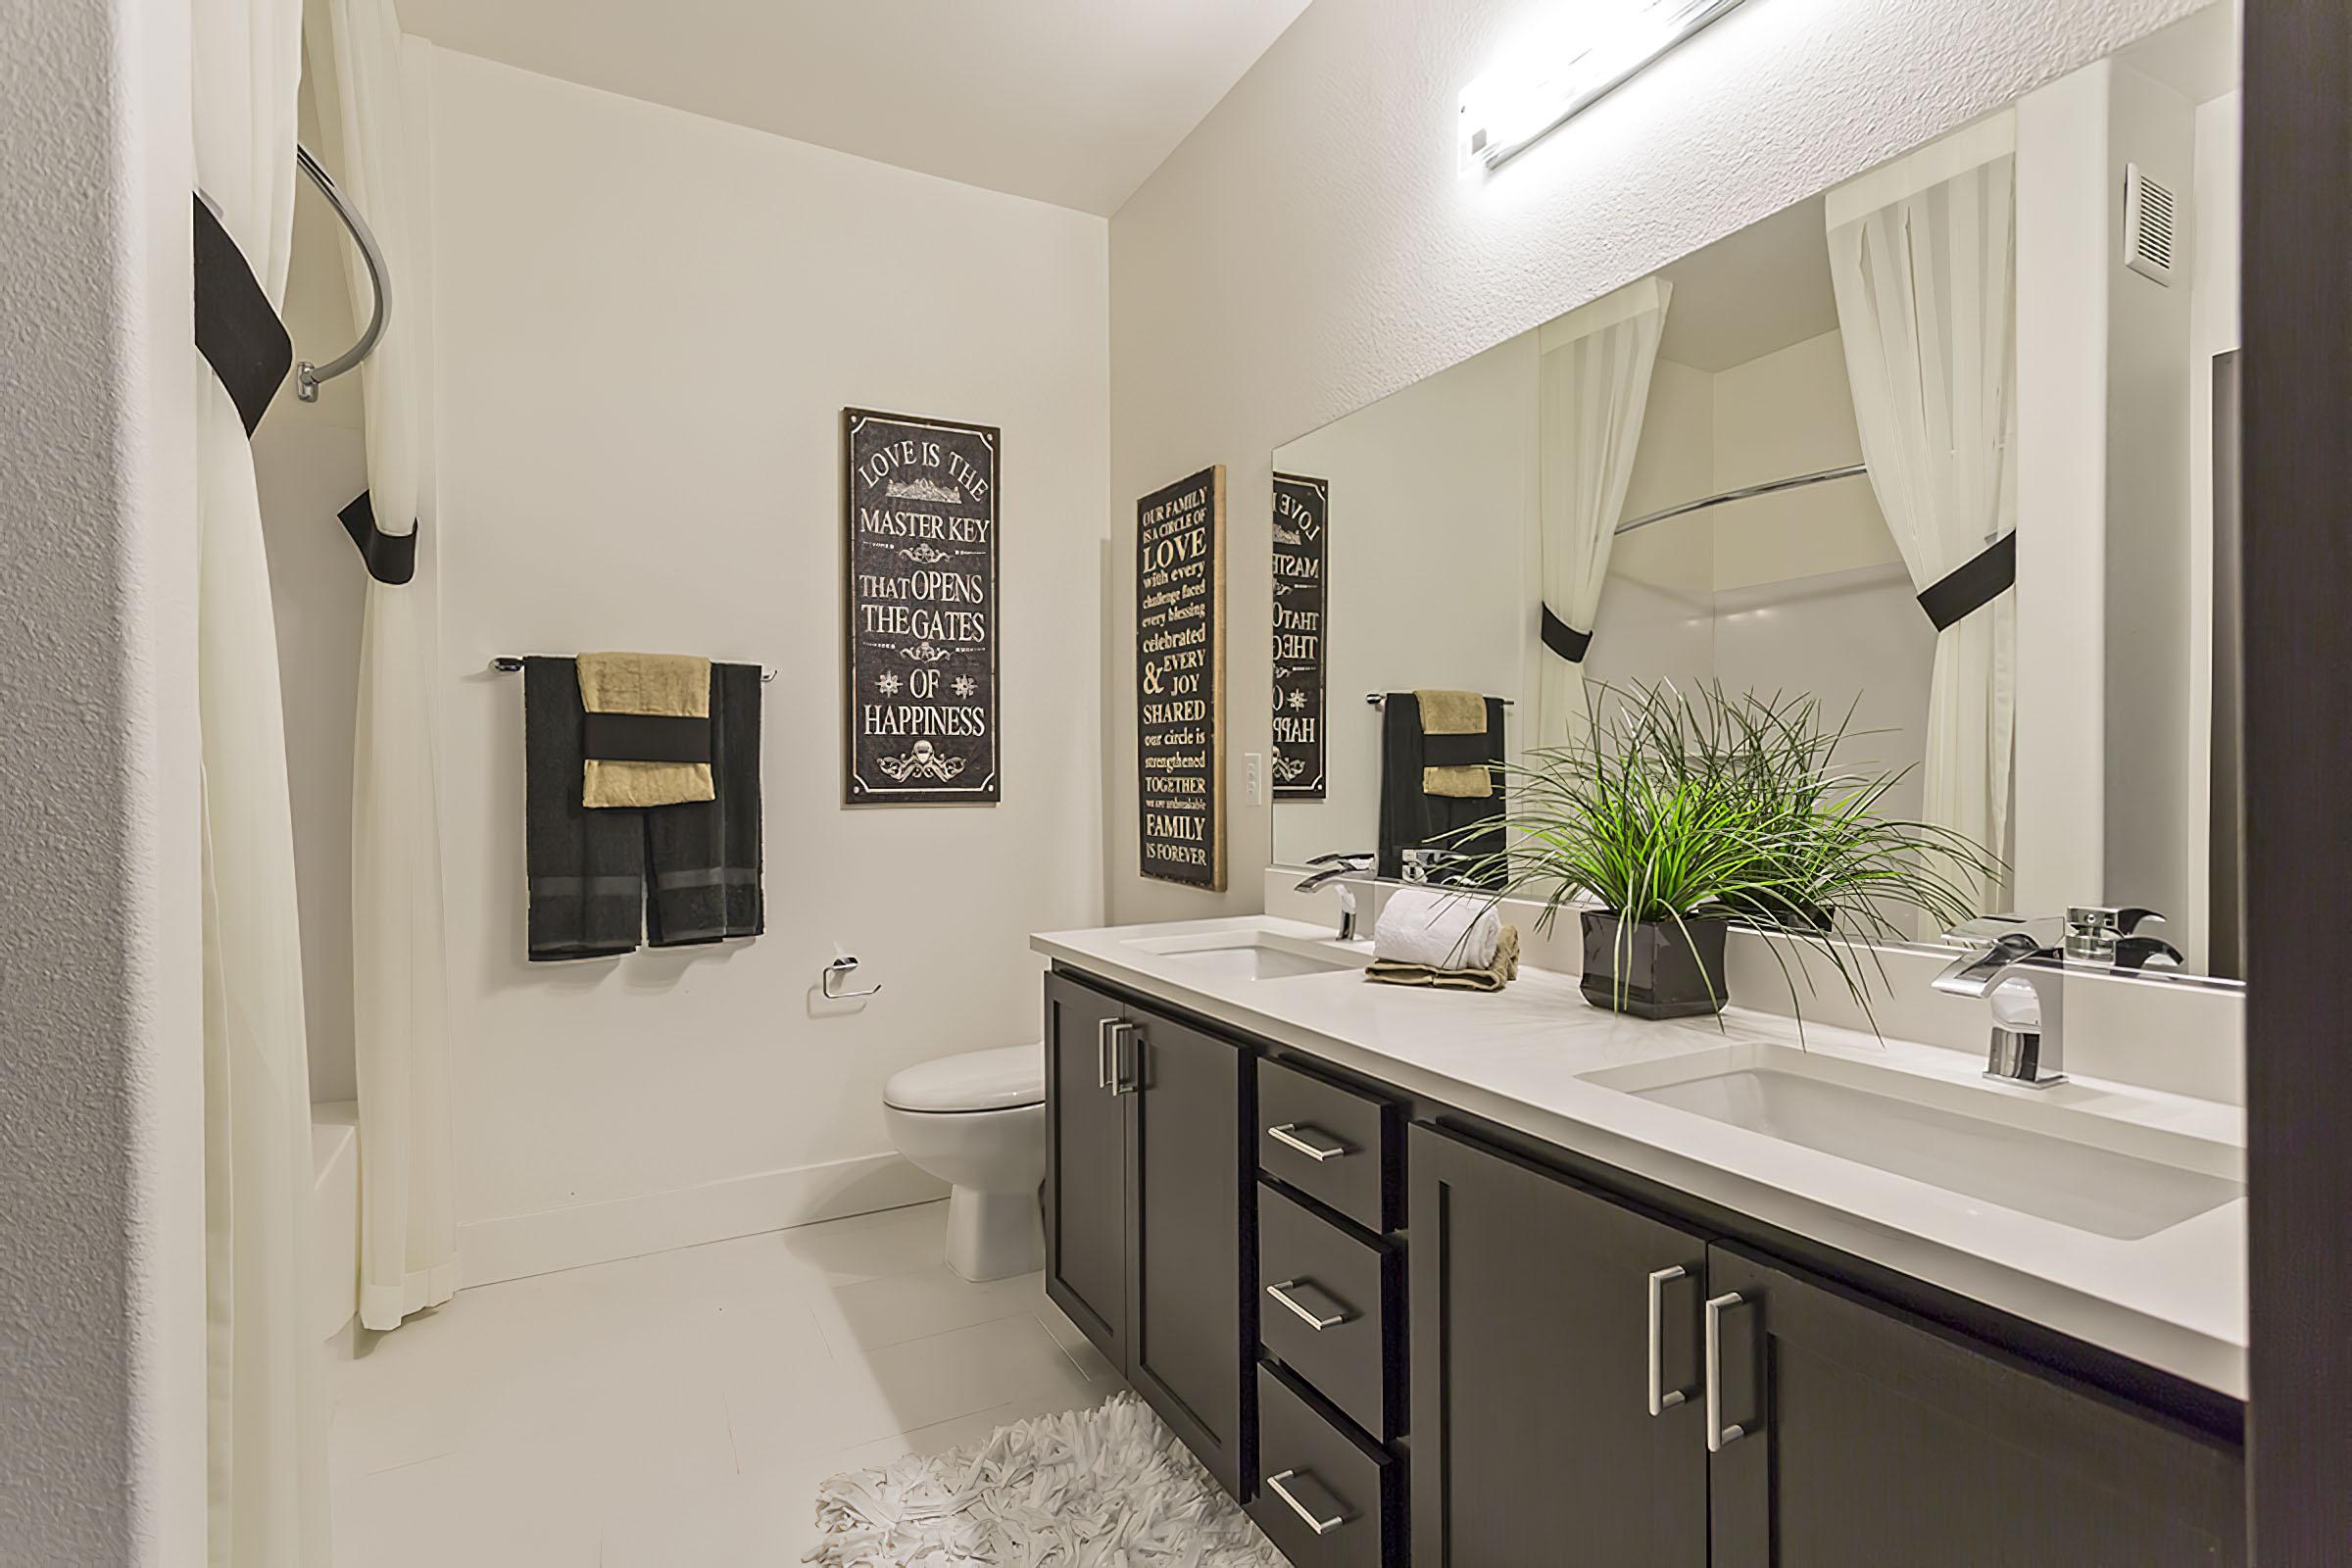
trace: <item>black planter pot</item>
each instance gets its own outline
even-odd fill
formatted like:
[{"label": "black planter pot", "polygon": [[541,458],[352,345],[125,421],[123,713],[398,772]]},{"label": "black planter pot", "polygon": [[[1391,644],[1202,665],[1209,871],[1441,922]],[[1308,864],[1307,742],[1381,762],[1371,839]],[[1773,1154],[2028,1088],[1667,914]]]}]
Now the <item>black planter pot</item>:
[{"label": "black planter pot", "polygon": [[1593,1006],[1652,1020],[1719,1013],[1729,1000],[1725,972],[1725,934],[1729,921],[1719,917],[1691,917],[1680,922],[1642,922],[1626,929],[1616,914],[1598,910],[1583,910],[1583,993]]}]

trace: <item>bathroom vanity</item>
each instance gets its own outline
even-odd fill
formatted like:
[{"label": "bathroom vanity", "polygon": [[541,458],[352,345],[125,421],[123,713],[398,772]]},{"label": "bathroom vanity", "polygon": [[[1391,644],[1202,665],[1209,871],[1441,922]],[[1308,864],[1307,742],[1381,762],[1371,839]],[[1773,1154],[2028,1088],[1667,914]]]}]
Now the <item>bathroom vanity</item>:
[{"label": "bathroom vanity", "polygon": [[1939,1565],[2225,1564],[2242,1562],[2243,1120],[2233,1106],[2089,1077],[2043,1094],[1984,1083],[1970,1054],[1734,1009],[1721,1020],[1642,1023],[1590,1008],[1569,977],[1531,968],[1502,995],[1474,998],[1363,983],[1368,948],[1293,920],[1250,918],[1044,935],[1048,1054],[1047,1291],[1300,1568],[1861,1564]]}]

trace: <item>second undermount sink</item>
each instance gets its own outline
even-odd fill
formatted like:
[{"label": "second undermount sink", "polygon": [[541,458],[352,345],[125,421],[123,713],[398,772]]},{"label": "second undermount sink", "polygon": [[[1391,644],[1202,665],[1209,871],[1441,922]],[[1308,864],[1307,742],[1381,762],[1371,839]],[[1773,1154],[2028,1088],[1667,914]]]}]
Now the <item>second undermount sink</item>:
[{"label": "second undermount sink", "polygon": [[2101,1237],[2137,1241],[2230,1202],[2243,1195],[2239,1154],[2227,1147],[2125,1126],[2048,1102],[2023,1102],[2013,1091],[1959,1085],[1843,1058],[1769,1046],[1748,1046],[1584,1075],[1588,1082]]},{"label": "second undermount sink", "polygon": [[1366,960],[1344,950],[1265,932],[1241,931],[1196,934],[1170,938],[1135,939],[1129,944],[1143,951],[1173,958],[1192,969],[1230,978],[1269,980],[1362,969]]}]

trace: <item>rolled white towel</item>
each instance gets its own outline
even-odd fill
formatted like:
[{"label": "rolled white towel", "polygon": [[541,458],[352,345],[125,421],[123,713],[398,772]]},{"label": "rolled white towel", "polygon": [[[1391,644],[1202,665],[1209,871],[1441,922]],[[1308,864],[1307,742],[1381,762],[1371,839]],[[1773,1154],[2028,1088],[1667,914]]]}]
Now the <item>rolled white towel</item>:
[{"label": "rolled white towel", "polygon": [[1495,900],[1484,894],[1422,887],[1397,890],[1389,897],[1375,925],[1375,959],[1446,969],[1482,969],[1493,965],[1501,927]]}]

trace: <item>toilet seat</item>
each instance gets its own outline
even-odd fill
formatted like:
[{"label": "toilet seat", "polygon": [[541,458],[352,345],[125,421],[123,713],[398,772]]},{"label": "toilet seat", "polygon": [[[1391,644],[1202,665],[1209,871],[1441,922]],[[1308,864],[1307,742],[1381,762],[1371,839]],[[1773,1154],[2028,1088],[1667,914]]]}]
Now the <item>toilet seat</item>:
[{"label": "toilet seat", "polygon": [[886,1106],[897,1110],[930,1113],[964,1113],[1014,1109],[1043,1104],[1045,1097],[1044,1052],[1041,1042],[949,1055],[904,1068],[889,1079],[882,1095]]}]

